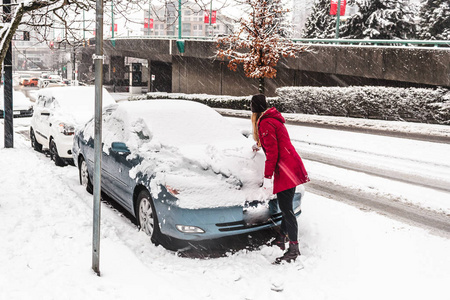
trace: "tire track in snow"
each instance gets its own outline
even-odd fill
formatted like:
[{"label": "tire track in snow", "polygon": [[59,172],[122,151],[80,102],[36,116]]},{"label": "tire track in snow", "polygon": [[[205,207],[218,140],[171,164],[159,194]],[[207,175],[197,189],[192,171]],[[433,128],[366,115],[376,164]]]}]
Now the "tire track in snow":
[{"label": "tire track in snow", "polygon": [[450,215],[445,214],[424,209],[413,205],[387,198],[344,186],[338,185],[318,179],[311,178],[311,182],[307,183],[307,190],[312,193],[352,205],[364,210],[374,211],[408,224],[428,229],[432,233],[446,237],[450,237]]}]

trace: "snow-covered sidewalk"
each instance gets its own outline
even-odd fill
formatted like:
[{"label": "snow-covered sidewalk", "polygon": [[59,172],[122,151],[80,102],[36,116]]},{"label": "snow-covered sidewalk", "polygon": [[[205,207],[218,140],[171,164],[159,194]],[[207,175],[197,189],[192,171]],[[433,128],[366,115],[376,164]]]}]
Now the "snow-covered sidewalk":
[{"label": "snow-covered sidewalk", "polygon": [[[0,139],[0,269],[0,299],[127,299],[139,297],[162,299],[428,299],[448,299],[447,287],[450,280],[450,240],[387,218],[372,212],[368,212],[308,193],[303,202],[303,213],[299,219],[300,233],[300,247],[304,269],[298,264],[275,266],[270,263],[282,252],[278,249],[264,246],[254,251],[240,251],[222,258],[201,260],[182,258],[163,248],[152,245],[146,235],[140,231],[126,218],[102,204],[100,268],[103,276],[97,277],[91,269],[92,211],[92,197],[78,184],[78,171],[72,166],[58,168],[45,156],[32,150],[24,136],[15,134],[15,149],[5,149]],[[27,131],[29,119],[15,119],[15,130]],[[3,120],[0,120],[0,136],[3,137]]]}]

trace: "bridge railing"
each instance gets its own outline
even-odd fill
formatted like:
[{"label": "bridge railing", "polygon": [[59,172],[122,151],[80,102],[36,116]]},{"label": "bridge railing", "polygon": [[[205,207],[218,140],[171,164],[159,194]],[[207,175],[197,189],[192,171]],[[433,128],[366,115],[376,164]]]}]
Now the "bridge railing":
[{"label": "bridge railing", "polygon": [[[366,39],[293,39],[294,42],[302,43],[315,44],[344,44],[355,45],[378,46],[396,46],[394,47],[403,46],[428,47],[432,46],[446,49],[450,49],[450,40],[388,40]],[[139,39],[169,39],[173,40],[178,38],[175,36],[128,36],[124,37],[115,37],[114,40]],[[187,36],[186,36],[181,39],[188,40],[204,40],[213,41],[217,39],[217,37]],[[111,38],[107,39],[111,41]]]},{"label": "bridge railing", "polygon": [[310,43],[339,44],[362,45],[367,45],[378,46],[382,45],[393,46],[423,46],[446,47],[450,47],[450,40],[387,40],[365,39],[294,39],[295,42],[306,43]]}]

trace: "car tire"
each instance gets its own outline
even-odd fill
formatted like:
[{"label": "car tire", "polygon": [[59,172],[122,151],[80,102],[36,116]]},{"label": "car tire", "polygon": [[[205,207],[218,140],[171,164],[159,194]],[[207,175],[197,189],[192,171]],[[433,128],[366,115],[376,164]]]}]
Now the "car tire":
[{"label": "car tire", "polygon": [[31,127],[30,130],[30,136],[31,146],[34,150],[38,152],[42,152],[42,144],[38,143],[35,136],[34,131]]},{"label": "car tire", "polygon": [[150,194],[147,190],[141,190],[136,199],[136,208],[135,206],[136,213],[136,217],[137,223],[140,229],[150,236],[151,240],[155,245],[159,245],[161,241],[161,235],[158,221],[156,211],[153,204]]},{"label": "car tire", "polygon": [[80,184],[84,186],[85,186],[87,192],[91,194],[93,194],[93,186],[91,181],[90,178],[87,166],[87,164],[83,157],[81,157],[79,163],[79,176]]},{"label": "car tire", "polygon": [[54,161],[56,166],[61,166],[59,167],[65,166],[65,162],[64,161],[58,154],[56,145],[53,139],[51,139],[50,142],[49,150],[51,159]]}]

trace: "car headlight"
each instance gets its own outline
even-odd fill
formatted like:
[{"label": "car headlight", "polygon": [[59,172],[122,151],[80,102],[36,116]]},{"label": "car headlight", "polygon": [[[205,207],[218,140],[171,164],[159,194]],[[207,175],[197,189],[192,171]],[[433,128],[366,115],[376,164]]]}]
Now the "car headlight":
[{"label": "car headlight", "polygon": [[65,135],[74,135],[75,128],[74,127],[74,126],[64,123],[59,123],[59,131]]},{"label": "car headlight", "polygon": [[204,230],[200,228],[195,226],[183,225],[176,225],[176,227],[180,232],[185,233],[205,233],[205,231]]}]

